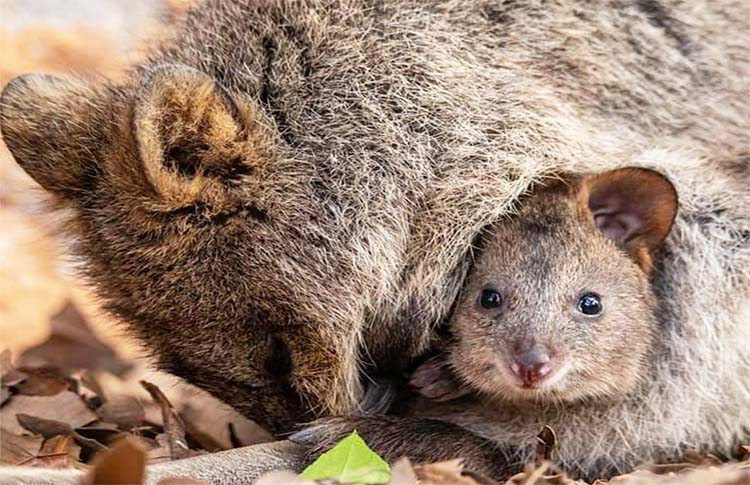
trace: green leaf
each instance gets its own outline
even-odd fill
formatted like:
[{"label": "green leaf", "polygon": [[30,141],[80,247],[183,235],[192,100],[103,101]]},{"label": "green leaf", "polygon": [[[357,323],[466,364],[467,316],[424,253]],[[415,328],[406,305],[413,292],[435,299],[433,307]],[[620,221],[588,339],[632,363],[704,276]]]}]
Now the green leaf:
[{"label": "green leaf", "polygon": [[334,479],[344,483],[359,484],[386,484],[390,478],[390,469],[388,464],[367,446],[363,439],[354,431],[331,449],[322,455],[302,472],[302,479],[309,480]]}]

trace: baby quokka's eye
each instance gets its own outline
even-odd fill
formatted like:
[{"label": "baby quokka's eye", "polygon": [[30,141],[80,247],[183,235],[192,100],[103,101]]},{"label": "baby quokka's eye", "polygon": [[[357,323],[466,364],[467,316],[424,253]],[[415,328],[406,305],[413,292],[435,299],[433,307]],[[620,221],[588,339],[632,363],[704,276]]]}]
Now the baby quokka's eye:
[{"label": "baby quokka's eye", "polygon": [[499,308],[502,304],[503,300],[502,296],[499,291],[491,288],[482,290],[479,299],[479,303],[482,308],[489,310]]},{"label": "baby quokka's eye", "polygon": [[600,296],[592,292],[587,292],[580,297],[577,304],[578,311],[588,316],[596,316],[602,313],[603,307]]}]

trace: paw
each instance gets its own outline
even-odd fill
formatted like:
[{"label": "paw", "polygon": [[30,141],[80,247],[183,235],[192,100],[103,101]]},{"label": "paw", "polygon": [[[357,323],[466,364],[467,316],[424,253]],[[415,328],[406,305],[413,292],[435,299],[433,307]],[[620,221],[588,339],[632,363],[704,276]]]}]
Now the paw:
[{"label": "paw", "polygon": [[415,370],[410,380],[409,385],[413,388],[423,397],[438,402],[443,402],[453,400],[461,397],[469,393],[467,389],[455,380],[448,369],[444,360],[441,356],[437,356],[428,360]]}]

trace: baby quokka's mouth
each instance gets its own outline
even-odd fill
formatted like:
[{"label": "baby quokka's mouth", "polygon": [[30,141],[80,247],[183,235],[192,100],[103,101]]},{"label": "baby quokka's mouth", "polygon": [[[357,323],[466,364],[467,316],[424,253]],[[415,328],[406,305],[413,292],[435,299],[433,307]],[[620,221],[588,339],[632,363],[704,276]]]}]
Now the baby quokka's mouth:
[{"label": "baby quokka's mouth", "polygon": [[532,349],[520,352],[516,352],[510,364],[510,368],[513,373],[520,381],[523,387],[534,387],[548,376],[552,370],[550,361],[550,357],[546,351],[540,347],[534,347]]},{"label": "baby quokka's mouth", "polygon": [[563,379],[569,368],[561,358],[541,345],[532,345],[518,348],[510,356],[509,366],[511,377],[515,386],[524,389],[532,389],[537,391],[552,388],[557,383]]}]

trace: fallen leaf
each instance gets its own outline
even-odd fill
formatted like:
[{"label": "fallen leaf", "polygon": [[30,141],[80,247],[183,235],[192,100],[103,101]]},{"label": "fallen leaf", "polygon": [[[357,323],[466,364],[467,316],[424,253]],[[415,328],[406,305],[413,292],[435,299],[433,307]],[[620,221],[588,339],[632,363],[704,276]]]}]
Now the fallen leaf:
[{"label": "fallen leaf", "polygon": [[703,453],[695,449],[691,449],[686,452],[683,457],[685,461],[694,465],[701,466],[720,465],[723,461],[714,455],[707,453]]},{"label": "fallen leaf", "polygon": [[0,406],[2,406],[5,402],[9,400],[11,393],[9,389],[5,387],[0,387]]},{"label": "fallen leaf", "polygon": [[12,386],[18,393],[23,395],[50,396],[74,388],[76,382],[65,376],[61,375],[59,371],[53,368],[42,367],[38,368],[22,369],[29,376],[21,382]]},{"label": "fallen leaf", "polygon": [[196,399],[184,404],[181,408],[179,414],[185,424],[188,436],[197,440],[205,450],[224,450],[239,447],[274,441],[274,437],[257,424],[241,415],[213,397],[201,394]]},{"label": "fallen leaf", "polygon": [[446,461],[430,464],[423,464],[415,466],[414,470],[419,480],[419,485],[479,485],[477,481],[470,477],[463,475],[463,466],[460,459]]},{"label": "fallen leaf", "polygon": [[59,421],[40,418],[20,413],[16,415],[16,417],[20,425],[25,429],[36,435],[40,435],[48,439],[60,435],[67,435],[72,434],[72,428],[69,424]]},{"label": "fallen leaf", "polygon": [[78,462],[81,449],[74,441],[73,437],[59,435],[46,440],[39,452],[34,458],[18,464],[19,465],[42,468],[66,468],[75,466],[80,463]]},{"label": "fallen leaf", "polygon": [[154,401],[161,407],[164,430],[168,440],[171,459],[178,459],[192,456],[196,453],[191,452],[187,443],[185,428],[184,424],[166,397],[159,388],[155,385],[146,381],[140,381],[141,384],[151,396]]},{"label": "fallen leaf", "polygon": [[144,406],[139,400],[134,397],[128,396],[121,396],[107,401],[96,410],[96,414],[105,422],[113,423],[126,430],[142,425],[146,417]]},{"label": "fallen leaf", "polygon": [[556,436],[554,430],[549,426],[544,426],[536,438],[535,458],[535,462],[539,467],[543,462],[551,460],[553,451],[556,445]]},{"label": "fallen leaf", "polygon": [[388,483],[390,485],[418,485],[419,483],[416,473],[408,458],[400,458],[391,468],[391,477]]},{"label": "fallen leaf", "polygon": [[96,457],[93,466],[88,475],[81,480],[81,485],[135,485],[142,484],[145,476],[146,453],[142,446],[134,439],[127,438],[120,441],[106,452]]},{"label": "fallen leaf", "polygon": [[148,450],[148,463],[160,463],[172,460],[171,453],[171,449],[168,436],[164,433],[160,433],[153,439],[153,447]]},{"label": "fallen leaf", "polygon": [[55,367],[64,371],[82,369],[107,371],[120,376],[132,368],[131,364],[120,359],[112,348],[100,340],[92,331],[81,314],[71,302],[67,302],[60,312],[53,316],[51,320],[51,333],[48,340],[39,345],[26,350],[20,355],[18,367]]},{"label": "fallen leaf", "polygon": [[81,435],[68,424],[63,422],[52,420],[44,419],[20,413],[16,416],[20,425],[32,433],[40,435],[48,439],[60,435],[72,437],[82,446],[91,451],[102,451],[107,448],[97,441]]},{"label": "fallen leaf", "polygon": [[72,428],[76,428],[84,426],[95,421],[97,417],[86,405],[78,395],[69,391],[64,391],[52,396],[36,396],[14,395],[0,410],[0,422],[3,428],[12,433],[20,435],[25,433],[24,428],[17,421],[16,414],[21,413],[44,419],[49,419],[66,423]]},{"label": "fallen leaf", "polygon": [[637,470],[631,473],[612,478],[607,484],[612,485],[747,485],[750,481],[750,467],[745,464],[737,463],[729,463],[721,466],[713,466],[691,469],[685,469],[679,473],[657,474],[645,469]]},{"label": "fallen leaf", "polygon": [[331,449],[323,454],[302,472],[301,477],[307,480],[334,479],[344,483],[385,484],[390,480],[390,469],[387,463],[368,447],[355,430]]},{"label": "fallen leaf", "polygon": [[36,436],[25,436],[17,435],[5,429],[0,429],[0,450],[3,450],[0,454],[0,462],[4,465],[17,465],[36,456],[41,447],[44,440],[40,437]]},{"label": "fallen leaf", "polygon": [[94,440],[101,443],[108,444],[122,438],[125,433],[116,426],[116,425],[108,423],[94,423],[96,424],[78,428],[75,431],[83,437]]}]

